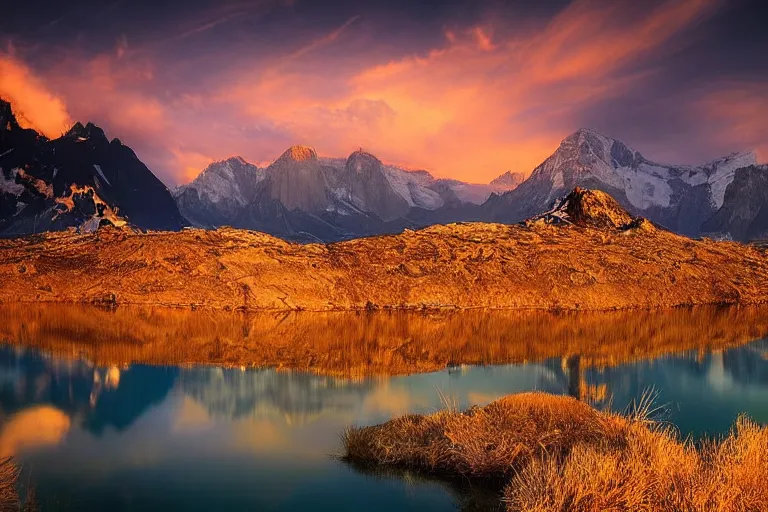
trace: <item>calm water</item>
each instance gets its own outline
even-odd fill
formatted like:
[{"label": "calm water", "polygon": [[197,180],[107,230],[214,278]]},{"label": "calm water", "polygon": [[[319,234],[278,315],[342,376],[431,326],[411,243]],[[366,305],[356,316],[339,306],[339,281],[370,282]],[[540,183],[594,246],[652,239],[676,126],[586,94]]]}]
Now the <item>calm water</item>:
[{"label": "calm water", "polygon": [[577,357],[553,358],[531,363],[494,366],[464,366],[438,372],[385,378],[344,379],[290,371],[137,365],[101,367],[76,358],[61,358],[17,346],[0,346],[0,455],[15,454],[24,466],[24,480],[33,483],[44,510],[350,510],[456,511],[462,506],[456,492],[443,484],[398,477],[376,477],[360,473],[332,457],[340,448],[340,434],[348,424],[375,424],[405,412],[429,412],[441,407],[443,395],[461,407],[484,403],[506,394],[528,390],[541,390],[589,398],[601,406],[622,409],[652,387],[658,394],[657,404],[666,406],[664,416],[687,435],[715,434],[725,432],[742,411],[762,423],[768,422],[768,339],[761,339],[737,348],[713,351],[691,350],[597,369]]}]

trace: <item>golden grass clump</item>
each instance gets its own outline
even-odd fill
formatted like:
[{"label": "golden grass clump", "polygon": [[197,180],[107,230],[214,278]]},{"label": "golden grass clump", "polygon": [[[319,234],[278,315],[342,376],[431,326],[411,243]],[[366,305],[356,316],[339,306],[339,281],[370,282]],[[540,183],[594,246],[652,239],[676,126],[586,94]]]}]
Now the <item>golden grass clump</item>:
[{"label": "golden grass clump", "polygon": [[541,393],[523,393],[503,398],[484,407],[461,412],[447,410],[425,416],[409,415],[378,426],[350,429],[344,434],[345,458],[356,463],[412,469],[439,476],[499,480],[507,511],[556,512],[640,511],[719,512],[768,511],[768,429],[741,417],[727,437],[696,444],[689,440],[681,441],[675,430],[650,421],[642,413],[625,416],[601,412],[572,398]]},{"label": "golden grass clump", "polygon": [[564,455],[577,443],[605,440],[619,443],[626,420],[620,417],[603,414],[584,403],[569,397],[556,397],[541,393],[522,393],[504,397],[482,408],[475,407],[463,412],[444,410],[428,416],[407,415],[379,426],[347,429],[343,439],[347,458],[351,460],[416,469],[438,474],[487,478],[504,478],[532,458],[545,454]]},{"label": "golden grass clump", "polygon": [[20,502],[16,487],[19,471],[16,465],[10,457],[0,458],[0,512],[13,511],[18,511],[20,506]]}]

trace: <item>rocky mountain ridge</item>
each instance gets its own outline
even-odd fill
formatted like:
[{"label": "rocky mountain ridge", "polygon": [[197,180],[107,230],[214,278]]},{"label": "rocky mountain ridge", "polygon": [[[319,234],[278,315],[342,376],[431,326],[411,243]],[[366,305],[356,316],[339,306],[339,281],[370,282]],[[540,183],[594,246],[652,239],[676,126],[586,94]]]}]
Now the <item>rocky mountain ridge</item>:
[{"label": "rocky mountain ridge", "polygon": [[293,146],[264,169],[236,156],[210,165],[195,180],[170,192],[119,139],[108,140],[103,131],[95,125],[78,123],[58,139],[50,140],[33,131],[20,128],[8,103],[0,101],[0,236],[15,236],[51,230],[93,230],[102,225],[129,226],[145,229],[177,230],[188,224],[205,228],[228,226],[259,231],[298,242],[327,242],[391,233],[433,225],[467,221],[517,223],[550,209],[576,186],[607,192],[633,215],[640,215],[668,229],[689,236],[708,236],[745,241],[768,237],[768,197],[764,194],[768,168],[757,164],[753,153],[736,153],[700,166],[666,165],[654,162],[622,142],[584,128],[565,138],[554,153],[523,180],[520,173],[507,172],[485,186],[435,177],[426,171],[414,171],[383,163],[376,156],[360,149],[345,159],[321,157],[309,146]]},{"label": "rocky mountain ridge", "polygon": [[[473,185],[453,180],[436,179],[426,171],[408,171],[382,163],[374,156],[359,149],[346,159],[319,158],[311,148],[296,148],[294,152],[305,155],[294,164],[286,164],[294,149],[290,149],[270,167],[280,185],[279,192],[266,192],[267,206],[263,195],[255,194],[250,202],[260,205],[248,215],[233,215],[224,221],[210,222],[213,217],[193,211],[186,215],[201,227],[227,225],[264,231],[277,236],[300,241],[330,241],[397,232],[403,229],[464,221],[516,223],[550,209],[575,187],[591,188],[608,193],[633,215],[640,215],[671,230],[689,236],[707,235],[747,241],[768,234],[767,200],[761,193],[762,188],[743,184],[763,182],[764,167],[756,165],[754,152],[735,153],[699,166],[658,164],[622,142],[589,129],[580,129],[563,140],[555,152],[533,171],[527,179],[520,173],[507,172],[486,185]],[[183,198],[186,190],[205,188],[199,179],[177,191],[181,211],[188,211]],[[203,205],[200,209],[203,213],[212,207]],[[752,179],[743,177],[748,171]]]},{"label": "rocky mountain ridge", "polygon": [[174,193],[181,212],[195,225],[202,227],[230,226],[256,230],[298,241],[332,241],[399,231],[407,227],[412,228],[434,223],[432,213],[456,206],[482,204],[493,191],[508,190],[512,185],[475,185],[454,180],[436,179],[426,171],[410,171],[382,163],[376,156],[361,149],[355,151],[345,159],[319,157],[314,149],[306,146],[292,146],[274,162],[263,169],[249,164],[239,157],[213,163],[189,184],[178,187]]},{"label": "rocky mountain ridge", "polygon": [[597,189],[610,194],[624,207],[634,214],[646,217],[674,231],[690,236],[696,236],[701,233],[705,224],[724,206],[727,189],[735,179],[736,170],[756,165],[755,153],[736,153],[700,166],[666,165],[653,162],[622,142],[588,129],[581,129],[563,140],[557,150],[532,172],[529,178],[512,191],[491,198],[484,206],[484,214],[487,219],[499,222],[518,222],[550,207],[558,199],[576,186]]},{"label": "rocky mountain ridge", "polygon": [[33,130],[20,128],[10,104],[0,99],[0,236],[10,236],[71,228],[87,231],[95,230],[101,225],[125,226],[130,225],[143,229],[180,229],[185,223],[169,191],[137,157],[134,152],[117,139],[109,140],[100,128],[91,123],[85,125],[77,123],[59,138],[50,140]]}]

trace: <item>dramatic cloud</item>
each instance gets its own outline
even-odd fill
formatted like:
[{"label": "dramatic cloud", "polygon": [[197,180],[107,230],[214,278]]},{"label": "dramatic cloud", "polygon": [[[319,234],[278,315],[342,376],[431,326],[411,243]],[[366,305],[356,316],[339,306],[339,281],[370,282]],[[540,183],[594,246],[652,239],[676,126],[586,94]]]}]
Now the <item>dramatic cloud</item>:
[{"label": "dramatic cloud", "polygon": [[[726,147],[736,151],[751,145],[767,155],[765,78],[720,80],[714,63],[683,75],[677,71],[693,51],[705,55],[697,28],[716,19],[728,6],[720,0],[656,0],[640,3],[575,0],[564,7],[530,13],[523,9],[514,12],[514,23],[496,10],[479,10],[473,17],[447,13],[439,24],[407,24],[415,14],[370,10],[351,2],[318,13],[302,2],[241,2],[206,10],[163,34],[154,25],[137,33],[136,26],[119,26],[107,46],[59,48],[55,58],[44,62],[28,51],[28,60],[0,58],[0,93],[11,98],[32,124],[50,135],[74,119],[96,121],[111,135],[127,143],[169,185],[189,181],[212,160],[238,155],[257,163],[273,160],[291,144],[312,144],[321,155],[344,156],[361,146],[390,162],[413,168],[426,168],[438,175],[483,183],[508,170],[528,172],[553,151],[564,136],[585,125],[622,138],[654,157],[695,163]],[[694,79],[711,85],[705,89],[689,90]]]},{"label": "dramatic cloud", "polygon": [[49,137],[58,137],[71,126],[71,120],[61,99],[48,91],[43,83],[26,65],[14,58],[0,52],[0,96],[13,104],[19,123],[25,128],[33,128]]},{"label": "dramatic cloud", "polygon": [[[640,87],[647,73],[623,69],[626,64],[663,50],[669,39],[713,10],[714,0],[690,0],[664,3],[657,9],[623,23],[620,3],[576,2],[556,16],[550,23],[524,34],[498,34],[493,41],[490,34],[500,32],[492,27],[475,26],[447,33],[444,44],[419,55],[411,55],[374,66],[365,66],[348,76],[308,74],[301,66],[284,67],[264,73],[232,77],[230,81],[238,84],[221,95],[244,108],[256,120],[267,120],[316,145],[323,152],[342,154],[361,145],[386,159],[411,166],[433,169],[436,173],[473,181],[487,181],[508,169],[527,172],[544,159],[569,132],[579,128],[578,110],[611,96],[621,95],[630,87]],[[363,122],[346,114],[361,102],[380,105],[380,116],[367,115]]]}]

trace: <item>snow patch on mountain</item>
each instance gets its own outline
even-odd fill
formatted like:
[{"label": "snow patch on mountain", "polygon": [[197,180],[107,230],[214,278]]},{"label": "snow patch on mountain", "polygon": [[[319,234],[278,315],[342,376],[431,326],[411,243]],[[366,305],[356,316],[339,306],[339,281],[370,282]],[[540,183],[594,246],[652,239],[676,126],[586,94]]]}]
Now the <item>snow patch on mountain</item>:
[{"label": "snow patch on mountain", "polygon": [[111,184],[104,174],[100,165],[96,164],[93,165],[94,168],[105,182],[109,185],[111,186]]},{"label": "snow patch on mountain", "polygon": [[647,160],[637,151],[616,140],[589,129],[581,129],[562,141],[557,151],[535,170],[534,174],[549,175],[551,184],[550,200],[559,195],[562,191],[581,179],[590,176],[611,188],[623,190],[631,205],[642,210],[654,207],[667,208],[671,206],[674,192],[671,182],[677,179],[690,186],[709,185],[712,205],[716,209],[722,206],[726,187],[733,181],[735,169],[757,163],[754,153],[736,153],[700,166],[677,166],[660,164]]},{"label": "snow patch on mountain", "polygon": [[405,200],[409,206],[433,210],[440,208],[444,203],[442,197],[435,191],[427,188],[428,183],[435,181],[433,177],[426,172],[414,171],[407,171],[397,167],[391,166],[384,166],[384,171],[388,182],[395,192]]},{"label": "snow patch on mountain", "polygon": [[660,175],[660,171],[667,170],[654,165],[648,165],[643,163],[636,170],[629,167],[620,167],[615,170],[616,175],[620,178],[621,184],[616,188],[623,188],[628,201],[635,207],[643,210],[653,206],[667,207],[671,204],[672,188],[666,179]]},{"label": "snow patch on mountain", "polygon": [[715,206],[718,209],[723,206],[726,188],[733,180],[737,169],[757,164],[757,158],[755,152],[745,152],[741,153],[735,153],[723,158],[702,166],[702,168],[708,175],[707,181],[710,185],[712,199]]},{"label": "snow patch on mountain", "polygon": [[231,199],[241,205],[247,204],[249,200],[239,186],[236,174],[240,173],[247,174],[256,184],[265,178],[264,170],[250,164],[240,157],[234,157],[229,159],[212,163],[201,172],[196,179],[188,184],[180,186],[173,192],[177,198],[187,189],[196,190],[199,196],[217,204]]},{"label": "snow patch on mountain", "polygon": [[13,195],[17,197],[21,195],[25,191],[25,187],[21,184],[16,182],[15,178],[19,169],[12,169],[10,173],[10,177],[6,178],[0,167],[0,192],[1,192]]}]

